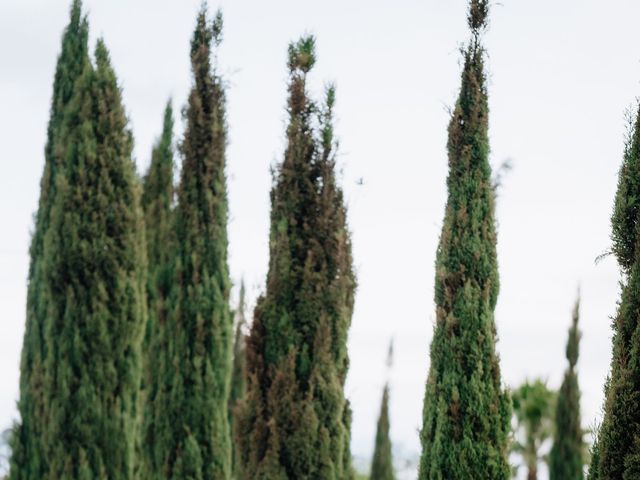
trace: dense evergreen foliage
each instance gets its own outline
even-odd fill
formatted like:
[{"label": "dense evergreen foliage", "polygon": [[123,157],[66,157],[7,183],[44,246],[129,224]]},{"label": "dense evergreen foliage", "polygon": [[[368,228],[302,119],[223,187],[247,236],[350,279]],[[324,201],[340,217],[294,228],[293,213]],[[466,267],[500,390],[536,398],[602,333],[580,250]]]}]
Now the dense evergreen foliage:
[{"label": "dense evergreen foliage", "polygon": [[95,68],[88,64],[76,85],[76,90],[65,112],[62,133],[65,143],[58,145],[63,164],[56,178],[57,194],[51,212],[51,224],[45,239],[45,260],[49,318],[47,324],[47,402],[50,414],[44,438],[47,446],[48,473],[42,478],[107,479],[130,479],[134,477],[134,456],[138,430],[138,397],[141,368],[140,348],[146,317],[146,259],[139,183],[131,157],[132,142],[118,84],[104,42],[98,41],[95,54]]},{"label": "dense evergreen foliage", "polygon": [[389,421],[389,386],[385,385],[382,398],[380,413],[377,426],[375,445],[370,477],[370,480],[395,480],[392,452],[392,446],[389,433],[390,426]]},{"label": "dense evergreen foliage", "polygon": [[419,479],[482,479],[493,480],[509,478],[510,472],[507,456],[507,449],[510,418],[510,400],[502,385],[498,357],[495,350],[496,334],[493,316],[499,290],[494,215],[494,200],[489,162],[488,107],[483,48],[480,39],[488,13],[488,0],[471,0],[468,20],[472,33],[472,38],[464,53],[464,64],[460,91],[449,126],[448,155],[449,159],[448,194],[445,216],[436,259],[435,301],[436,305],[436,323],[430,352],[431,362],[426,389],[421,436],[422,450]]},{"label": "dense evergreen foliage", "polygon": [[172,269],[174,273],[168,300],[170,306],[165,327],[159,330],[166,359],[160,362],[156,380],[162,385],[153,398],[156,423],[152,456],[153,471],[150,478],[193,479],[228,479],[231,472],[231,443],[228,420],[228,406],[233,328],[230,310],[228,305],[230,284],[227,260],[227,221],[228,213],[225,170],[227,137],[224,86],[211,61],[214,50],[220,44],[222,32],[222,17],[219,13],[210,22],[205,5],[199,13],[191,44],[191,59],[194,82],[185,111],[186,129],[180,147],[183,159],[175,216],[176,252]]},{"label": "dense evergreen foliage", "polygon": [[74,92],[74,85],[88,62],[88,24],[82,13],[81,0],[75,0],[72,4],[69,23],[63,35],[61,50],[56,67],[45,151],[44,168],[40,188],[40,196],[30,248],[25,332],[22,351],[20,381],[20,398],[18,404],[20,419],[14,430],[11,441],[12,452],[10,478],[14,480],[31,479],[41,479],[47,470],[43,437],[48,415],[45,387],[46,376],[45,361],[47,354],[45,335],[48,308],[45,286],[44,238],[50,222],[50,214],[55,196],[56,175],[61,163],[60,155],[55,151],[63,142],[61,136],[64,111]]},{"label": "dense evergreen foliage", "polygon": [[352,268],[351,246],[342,191],[336,183],[332,111],[335,95],[333,87],[328,87],[325,107],[320,107],[308,96],[307,75],[315,63],[315,43],[313,37],[305,37],[289,46],[289,85],[287,143],[283,162],[276,171],[271,196],[270,260],[265,293],[258,301],[247,345],[247,363],[248,375],[247,396],[240,406],[237,437],[241,453],[242,479],[349,479],[353,477],[349,448],[351,409],[344,397],[344,386],[348,365],[346,341],[353,308],[355,280]]},{"label": "dense evergreen foliage", "polygon": [[157,411],[158,401],[165,401],[162,374],[165,370],[168,359],[167,350],[168,346],[165,331],[168,313],[172,310],[167,298],[173,281],[171,269],[175,252],[175,228],[173,216],[174,189],[173,176],[174,165],[173,154],[173,114],[170,101],[165,108],[162,134],[153,149],[149,169],[144,179],[142,201],[145,216],[148,269],[147,294],[149,313],[144,342],[144,373],[142,387],[143,422],[140,452],[140,461],[143,478],[149,478],[159,465],[155,465],[154,446],[159,440],[155,432],[162,432],[162,426],[168,420],[159,416],[161,412]]},{"label": "dense evergreen foliage", "polygon": [[526,381],[512,392],[513,410],[516,421],[516,427],[511,447],[511,451],[521,457],[524,465],[527,469],[527,480],[538,480],[538,465],[543,460],[542,449],[543,444],[551,437],[553,430],[553,421],[555,405],[555,393],[547,387],[546,383],[538,379],[533,381]]},{"label": "dense evergreen foliage", "polygon": [[[246,307],[245,302],[245,286],[243,281],[240,287],[238,306],[235,312],[235,332],[233,352],[233,362],[229,400],[229,421],[232,438],[235,438],[235,417],[237,414],[236,407],[246,393],[246,377],[247,373],[246,364],[246,334],[247,324],[245,314]],[[238,478],[239,474],[238,461],[237,443],[233,441],[232,460],[232,478]]]},{"label": "dense evergreen foliage", "polygon": [[569,362],[558,396],[555,417],[555,425],[554,442],[550,454],[549,466],[550,472],[550,480],[581,480],[585,477],[583,471],[585,446],[583,440],[583,431],[581,426],[580,407],[580,393],[576,368],[579,352],[580,332],[578,328],[579,314],[579,299],[575,306],[566,349],[566,355]]},{"label": "dense evergreen foliage", "polygon": [[613,324],[613,351],[610,374],[605,391],[604,418],[600,427],[596,449],[599,461],[597,467],[593,462],[589,478],[629,480],[640,477],[640,445],[637,440],[640,436],[640,350],[640,330],[638,326],[640,306],[640,259],[637,247],[638,235],[638,216],[640,212],[640,112],[630,130],[620,171],[612,221],[613,252],[616,256],[623,273],[621,297]]},{"label": "dense evergreen foliage", "polygon": [[[599,471],[599,464],[600,460],[599,447],[599,426],[594,433],[593,443],[591,447],[590,454],[591,458],[589,466],[588,480],[600,480]],[[606,386],[605,389],[606,392]]]}]

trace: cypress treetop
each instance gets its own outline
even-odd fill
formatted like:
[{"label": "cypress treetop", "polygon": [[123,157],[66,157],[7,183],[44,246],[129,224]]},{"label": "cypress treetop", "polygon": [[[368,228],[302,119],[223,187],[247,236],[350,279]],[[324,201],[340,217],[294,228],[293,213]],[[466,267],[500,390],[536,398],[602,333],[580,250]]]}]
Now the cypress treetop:
[{"label": "cypress treetop", "polygon": [[242,479],[349,479],[353,477],[349,447],[350,409],[344,397],[344,386],[348,365],[346,341],[352,313],[355,282],[352,268],[351,247],[342,191],[336,182],[332,111],[335,99],[334,87],[328,87],[324,107],[319,107],[309,96],[306,85],[307,75],[315,63],[315,41],[313,37],[304,37],[289,46],[289,85],[287,143],[283,161],[276,170],[271,196],[270,260],[265,294],[258,300],[247,345],[248,386],[246,396],[239,409],[237,438],[241,455]]},{"label": "cypress treetop", "polygon": [[481,33],[487,22],[488,0],[471,0],[468,20],[472,31],[472,38],[465,51],[460,91],[449,126],[448,153],[449,161],[448,194],[444,221],[436,258],[435,302],[436,306],[436,322],[431,348],[431,364],[426,388],[421,436],[422,452],[419,473],[419,479],[507,479],[510,475],[507,453],[510,418],[510,400],[502,385],[498,357],[495,350],[496,332],[493,316],[499,289],[493,195],[489,162],[488,119],[488,105]]},{"label": "cypress treetop", "polygon": [[186,129],[180,147],[183,160],[175,212],[176,248],[172,267],[173,275],[168,303],[172,307],[166,318],[166,327],[159,330],[169,356],[166,362],[161,362],[157,376],[163,391],[158,397],[153,408],[158,419],[155,435],[157,440],[153,446],[154,468],[151,478],[192,479],[228,479],[231,472],[231,443],[228,420],[228,402],[233,334],[232,320],[228,304],[230,284],[227,262],[227,198],[225,168],[227,135],[224,86],[210,59],[222,40],[222,17],[219,12],[211,22],[204,5],[198,15],[190,49],[193,78],[193,84],[185,111]]},{"label": "cypress treetop", "polygon": [[375,446],[371,469],[370,480],[395,480],[392,453],[392,446],[389,434],[390,425],[389,424],[389,387],[388,384],[384,386],[380,412],[377,426]]},{"label": "cypress treetop", "polygon": [[[640,170],[640,130],[637,117],[634,123],[630,120],[626,139],[622,165],[619,172],[617,191],[615,197],[612,218],[612,251],[624,273],[628,274],[636,259],[636,253],[637,247],[636,240],[638,233],[638,217],[640,213],[640,178],[637,174]],[[640,116],[640,104],[636,115]]]},{"label": "cypress treetop", "polygon": [[140,347],[146,316],[145,286],[146,260],[139,183],[131,157],[132,139],[116,78],[104,43],[99,40],[95,52],[95,68],[88,64],[76,84],[75,93],[65,112],[62,133],[66,143],[59,145],[63,163],[56,179],[57,194],[51,212],[51,225],[45,240],[46,281],[50,319],[47,325],[47,370],[50,374],[46,401],[50,408],[50,416],[44,440],[48,446],[46,478],[107,479],[132,479],[134,475],[134,452],[137,439],[138,401],[141,367]]},{"label": "cypress treetop", "polygon": [[580,407],[580,394],[576,369],[579,352],[579,343],[581,335],[578,329],[579,313],[579,298],[575,306],[566,349],[566,356],[569,362],[558,397],[555,415],[555,421],[556,425],[553,444],[550,454],[549,468],[550,472],[550,480],[582,480],[584,476],[583,472],[585,445],[583,439],[583,430],[581,426]]},{"label": "cypress treetop", "polygon": [[[142,202],[145,214],[146,234],[149,265],[151,270],[158,266],[168,263],[172,252],[166,245],[172,241],[173,223],[172,219],[174,198],[174,192],[173,173],[174,169],[173,148],[173,109],[169,100],[164,111],[162,134],[154,146],[149,169],[143,180],[143,188]],[[151,277],[149,281],[158,281]],[[166,291],[166,283],[162,289]]]},{"label": "cypress treetop", "polygon": [[44,290],[45,269],[43,260],[44,238],[50,222],[50,212],[54,202],[56,175],[60,162],[55,146],[63,143],[60,133],[64,111],[73,94],[76,81],[88,62],[88,23],[82,12],[81,0],[75,0],[71,6],[69,23],[64,31],[61,48],[56,67],[45,150],[44,169],[40,185],[40,197],[30,249],[30,262],[28,278],[26,321],[21,360],[19,411],[20,419],[11,437],[10,479],[14,480],[43,478],[47,468],[44,452],[45,446],[42,442],[47,415],[44,386],[47,375],[45,371],[46,344],[44,339],[47,317],[47,300]]}]

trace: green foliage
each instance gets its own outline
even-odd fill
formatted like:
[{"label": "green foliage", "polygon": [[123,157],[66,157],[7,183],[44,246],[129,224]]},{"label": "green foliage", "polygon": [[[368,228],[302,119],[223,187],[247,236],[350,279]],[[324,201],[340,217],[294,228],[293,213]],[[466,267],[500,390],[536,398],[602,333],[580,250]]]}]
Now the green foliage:
[{"label": "green foliage", "polygon": [[[630,117],[624,151],[623,162],[619,172],[618,185],[614,203],[614,208],[612,216],[612,250],[624,272],[629,273],[636,260],[636,245],[638,218],[640,211],[640,178],[637,174],[640,170],[640,130],[637,119],[634,123]],[[638,114],[640,118],[640,104]]]},{"label": "green foliage", "polygon": [[350,408],[343,394],[348,365],[346,340],[353,308],[355,280],[352,268],[351,246],[342,191],[336,184],[332,110],[335,94],[333,87],[328,87],[324,109],[309,98],[306,87],[306,75],[315,61],[314,37],[305,37],[289,46],[289,86],[287,144],[283,162],[276,171],[271,196],[270,260],[265,295],[258,300],[247,345],[248,392],[239,409],[237,438],[241,450],[242,479],[353,479],[349,446]]},{"label": "green foliage", "polygon": [[63,162],[56,178],[56,195],[45,240],[44,258],[48,299],[46,381],[46,402],[50,410],[43,441],[46,446],[48,470],[42,478],[64,478],[117,480],[134,478],[134,455],[138,429],[138,397],[141,369],[140,347],[146,316],[146,259],[139,183],[131,157],[132,143],[119,87],[104,44],[100,39],[95,50],[95,68],[88,64],[76,83],[74,95],[66,109],[60,138],[66,140],[57,144]]},{"label": "green foliage", "polygon": [[601,478],[599,474],[599,465],[600,461],[599,446],[599,426],[595,430],[594,438],[590,453],[590,461],[588,477],[589,480],[598,480]]},{"label": "green foliage", "polygon": [[470,15],[474,35],[465,52],[460,92],[449,126],[448,155],[449,159],[448,196],[442,232],[437,253],[435,287],[436,321],[430,354],[431,362],[426,389],[421,436],[422,452],[419,479],[507,479],[510,474],[507,453],[508,435],[511,412],[509,396],[502,387],[498,357],[495,350],[496,335],[493,315],[499,289],[494,216],[494,199],[489,161],[488,108],[483,50],[478,33],[486,20],[485,3],[473,0],[471,4]]},{"label": "green foliage", "polygon": [[610,374],[605,391],[604,416],[599,432],[597,449],[598,465],[591,464],[590,478],[631,480],[640,476],[640,389],[640,331],[638,324],[640,305],[640,260],[637,249],[638,229],[638,208],[640,196],[640,159],[640,112],[630,133],[620,173],[612,220],[612,230],[613,250],[624,273],[621,297],[613,324],[613,351]]},{"label": "green foliage", "polygon": [[[235,312],[235,333],[233,353],[233,362],[229,400],[229,421],[232,438],[234,440],[236,430],[235,426],[236,408],[238,404],[244,397],[246,393],[246,377],[247,373],[246,364],[246,334],[247,324],[245,316],[245,289],[244,282],[241,282],[238,306]],[[234,447],[232,451],[232,478],[238,478],[239,474],[237,445],[234,441]]]},{"label": "green foliage", "polygon": [[145,212],[146,237],[149,267],[149,304],[154,304],[153,298],[160,294],[166,296],[172,280],[167,278],[166,267],[172,258],[172,252],[170,247],[174,240],[173,204],[174,198],[173,172],[174,168],[173,151],[173,110],[169,101],[164,111],[163,126],[162,134],[153,149],[149,169],[143,180],[142,204]]},{"label": "green foliage", "polygon": [[513,410],[517,424],[516,433],[512,447],[512,451],[522,456],[528,471],[527,480],[537,480],[538,465],[541,460],[541,448],[545,441],[551,437],[553,430],[553,422],[556,393],[548,389],[545,382],[538,380],[531,382],[527,381],[512,392]]},{"label": "green foliage", "polygon": [[162,432],[161,426],[164,420],[159,418],[161,411],[157,411],[158,401],[163,395],[163,379],[162,374],[166,368],[168,344],[165,331],[168,317],[171,309],[168,299],[173,281],[172,265],[175,254],[175,230],[173,205],[174,197],[173,171],[174,167],[173,152],[173,113],[170,101],[165,108],[162,134],[153,149],[149,170],[144,178],[142,200],[145,218],[148,267],[147,297],[149,309],[149,315],[144,342],[144,374],[142,386],[143,423],[142,428],[142,444],[139,449],[142,478],[150,478],[155,468],[162,468],[157,464],[158,458],[154,456],[156,442],[160,441],[159,436]]},{"label": "green foliage", "polygon": [[558,397],[555,415],[555,428],[554,441],[549,460],[550,480],[582,480],[584,476],[583,470],[586,447],[583,438],[584,432],[581,425],[580,408],[580,393],[577,374],[575,369],[579,354],[579,343],[581,335],[578,329],[579,313],[579,299],[575,306],[566,351],[566,356],[569,362]]},{"label": "green foliage", "polygon": [[378,420],[374,453],[372,463],[370,478],[372,480],[394,480],[395,476],[393,467],[392,448],[389,432],[389,413],[388,409],[389,397],[389,386],[385,385],[383,392],[380,414]]},{"label": "green foliage", "polygon": [[227,136],[224,85],[212,66],[212,48],[220,40],[221,15],[213,23],[209,21],[205,5],[199,13],[191,44],[191,59],[194,82],[185,112],[187,125],[180,147],[183,159],[175,216],[176,249],[171,269],[173,276],[167,302],[170,306],[164,328],[158,330],[161,344],[166,346],[155,381],[160,382],[152,406],[156,416],[155,443],[150,445],[153,470],[149,478],[169,478],[177,480],[229,479],[231,471],[231,445],[228,420],[228,406],[233,328],[228,302],[230,286],[227,258],[227,221],[228,213],[225,170]]},{"label": "green foliage", "polygon": [[18,403],[20,419],[13,432],[11,443],[12,450],[10,476],[11,480],[41,479],[47,470],[47,464],[44,453],[43,431],[48,413],[48,406],[46,402],[45,382],[47,375],[44,364],[47,353],[45,338],[45,325],[47,317],[47,298],[45,293],[44,240],[50,221],[50,214],[55,196],[56,175],[60,166],[60,155],[56,153],[56,145],[62,144],[61,131],[64,111],[74,92],[74,85],[88,62],[88,24],[82,13],[81,0],[75,0],[71,7],[69,24],[66,28],[62,40],[61,52],[57,61],[45,151],[44,170],[41,181],[39,202],[30,249],[25,332],[22,351],[20,381],[20,397]]}]

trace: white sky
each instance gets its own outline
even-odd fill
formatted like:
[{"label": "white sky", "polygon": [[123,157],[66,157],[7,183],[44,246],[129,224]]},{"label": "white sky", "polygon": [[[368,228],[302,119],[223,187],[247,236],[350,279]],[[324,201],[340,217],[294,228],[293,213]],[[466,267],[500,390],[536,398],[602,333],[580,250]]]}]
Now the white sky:
[{"label": "white sky", "polygon": [[[395,336],[396,363],[392,374],[392,438],[405,453],[416,452],[434,311],[433,300],[434,257],[445,203],[447,107],[453,104],[459,83],[459,44],[467,39],[466,0],[326,0],[319,2],[292,0],[219,0],[225,17],[225,41],[219,58],[230,85],[228,94],[230,141],[228,152],[230,264],[234,280],[246,279],[252,299],[262,290],[266,273],[270,182],[269,166],[282,157],[285,115],[287,43],[308,31],[317,35],[318,62],[310,81],[319,95],[324,81],[337,81],[337,127],[359,287],[350,338],[351,367],[346,389],[354,407],[353,452],[363,458],[371,452],[382,384],[387,376],[384,363],[388,340]],[[582,346],[579,366],[585,426],[592,424],[599,414],[610,353],[610,316],[615,312],[618,276],[616,262],[610,258],[596,266],[593,259],[609,247],[609,219],[623,147],[624,113],[640,92],[640,43],[636,40],[640,3],[633,0],[546,0],[528,1],[504,0],[494,6],[486,45],[489,52],[492,163],[496,166],[511,157],[515,168],[505,179],[498,206],[500,271],[502,287],[496,315],[504,380],[513,386],[527,377],[543,376],[556,388],[565,369],[564,347],[577,285],[582,285]],[[29,237],[38,196],[54,67],[68,14],[69,0],[4,0],[0,1],[0,226],[0,306],[0,428],[8,427],[16,414],[20,352],[23,334]],[[188,46],[200,0],[84,0],[90,18],[92,46],[97,35],[104,35],[120,80],[136,141],[135,154],[140,171],[147,168],[152,142],[160,131],[163,106],[170,94],[178,111],[184,103],[190,84]]]}]

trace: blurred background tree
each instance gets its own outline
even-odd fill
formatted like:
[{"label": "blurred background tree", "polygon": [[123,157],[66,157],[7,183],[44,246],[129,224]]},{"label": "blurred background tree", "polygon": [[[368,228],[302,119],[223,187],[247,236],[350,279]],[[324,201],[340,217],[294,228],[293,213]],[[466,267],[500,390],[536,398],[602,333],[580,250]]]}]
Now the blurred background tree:
[{"label": "blurred background tree", "polygon": [[556,393],[548,388],[545,381],[537,379],[532,381],[526,381],[512,392],[513,414],[515,423],[513,431],[513,441],[511,447],[511,452],[521,458],[521,462],[514,467],[514,477],[520,465],[527,468],[527,480],[538,480],[538,466],[541,461],[546,461],[545,442],[552,437],[556,397]]}]

